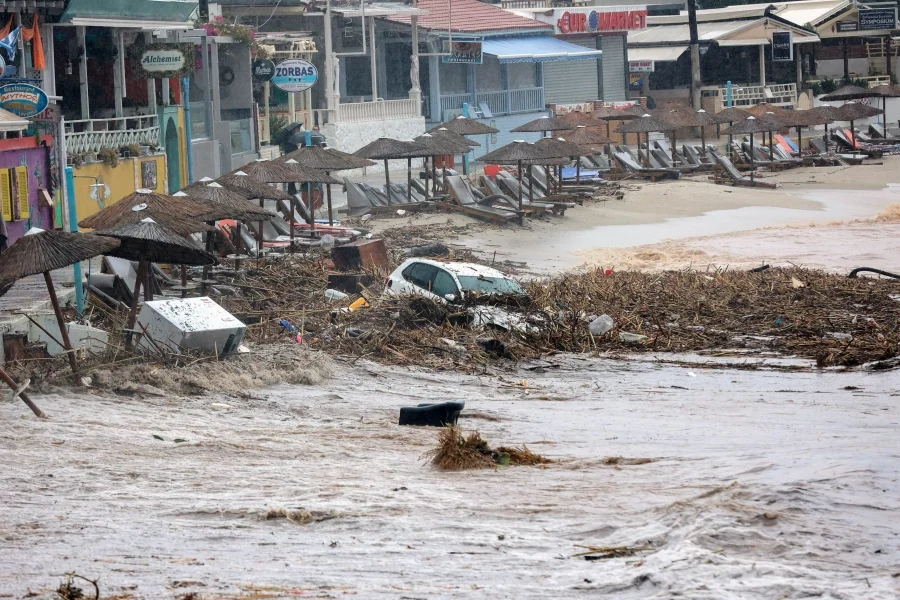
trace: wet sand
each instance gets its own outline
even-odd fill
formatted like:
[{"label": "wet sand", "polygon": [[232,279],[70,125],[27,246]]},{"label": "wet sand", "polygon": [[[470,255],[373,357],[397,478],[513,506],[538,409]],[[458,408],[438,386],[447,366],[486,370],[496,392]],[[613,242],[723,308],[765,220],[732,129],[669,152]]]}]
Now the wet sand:
[{"label": "wet sand", "polygon": [[[886,599],[898,597],[900,481],[898,373],[788,373],[556,357],[558,368],[479,377],[359,364],[340,366],[340,376],[317,386],[277,387],[248,398],[100,398],[82,394],[42,397],[51,421],[29,419],[18,403],[0,402],[0,485],[4,505],[0,520],[0,596],[18,598],[33,590],[48,599],[66,571],[100,579],[104,596],[157,599],[197,592],[203,599],[316,597],[407,598],[802,598],[809,597]],[[434,444],[436,430],[396,426],[398,407],[447,397],[467,401],[463,428],[478,429],[491,444],[523,444],[560,462],[546,468],[520,467],[446,474],[425,465],[421,455]],[[639,547],[635,555],[594,562],[576,557],[586,546]]]}]

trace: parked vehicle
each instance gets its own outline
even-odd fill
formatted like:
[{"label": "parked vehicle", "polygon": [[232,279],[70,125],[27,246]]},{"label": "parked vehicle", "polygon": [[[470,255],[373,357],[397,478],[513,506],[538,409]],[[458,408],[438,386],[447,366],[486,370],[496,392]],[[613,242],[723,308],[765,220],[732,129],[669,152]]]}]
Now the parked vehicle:
[{"label": "parked vehicle", "polygon": [[[526,294],[526,292],[516,280],[493,268],[472,263],[442,262],[415,257],[406,261],[389,275],[384,293],[392,295],[420,295],[442,304],[457,304],[472,295]],[[518,316],[501,307],[476,305],[467,309],[472,317],[472,325],[526,331],[531,327]]]}]

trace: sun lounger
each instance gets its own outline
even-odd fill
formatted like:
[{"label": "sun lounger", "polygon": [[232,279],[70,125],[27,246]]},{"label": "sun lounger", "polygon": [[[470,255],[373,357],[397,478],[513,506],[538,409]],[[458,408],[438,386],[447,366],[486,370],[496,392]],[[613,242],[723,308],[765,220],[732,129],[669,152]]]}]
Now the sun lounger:
[{"label": "sun lounger", "polygon": [[[540,204],[548,207],[554,214],[563,215],[568,208],[573,208],[576,204],[570,200],[572,194],[554,195],[545,195],[539,190],[535,188],[533,196],[539,201],[533,204]],[[505,190],[508,196],[517,202],[518,197],[521,184],[514,176],[504,171],[497,173],[496,183],[500,186],[501,190]],[[526,186],[521,186],[522,198],[530,198],[529,191]]]},{"label": "sun lounger", "polygon": [[676,149],[675,152],[675,157],[678,163],[672,161],[672,149],[667,140],[662,139],[660,140],[655,140],[653,143],[657,149],[661,151],[667,158],[667,160],[662,162],[674,168],[678,168],[682,165],[689,165],[684,155]]},{"label": "sun lounger", "polygon": [[719,163],[723,168],[719,175],[714,176],[715,183],[749,187],[760,187],[772,189],[776,188],[776,184],[764,182],[754,178],[748,177],[743,175],[728,158],[716,152],[715,154]]},{"label": "sun lounger", "polygon": [[457,175],[447,177],[448,190],[451,198],[454,202],[443,203],[448,209],[464,213],[479,219],[502,224],[514,220],[518,216],[515,212],[478,204],[472,194],[467,182]]},{"label": "sun lounger", "polygon": [[884,152],[884,148],[869,148],[861,146],[849,130],[836,129],[832,131],[832,139],[836,142],[843,148],[853,153],[859,153],[871,158],[879,158],[883,156]]},{"label": "sun lounger", "polygon": [[697,147],[692,145],[684,144],[682,149],[686,162],[690,165],[694,167],[699,171],[708,171],[720,168],[713,158],[711,162],[706,156],[701,154]]},{"label": "sun lounger", "polygon": [[637,163],[632,155],[621,152],[616,152],[614,156],[618,162],[622,165],[623,169],[631,175],[649,179],[654,182],[660,179],[668,177],[673,177],[677,178],[681,175],[679,171],[672,169],[657,169],[644,167]]},{"label": "sun lounger", "polygon": [[683,162],[676,167],[672,164],[670,157],[661,149],[657,148],[652,150],[651,151],[651,159],[655,158],[662,168],[675,169],[683,173],[688,173],[696,171],[698,167]]}]

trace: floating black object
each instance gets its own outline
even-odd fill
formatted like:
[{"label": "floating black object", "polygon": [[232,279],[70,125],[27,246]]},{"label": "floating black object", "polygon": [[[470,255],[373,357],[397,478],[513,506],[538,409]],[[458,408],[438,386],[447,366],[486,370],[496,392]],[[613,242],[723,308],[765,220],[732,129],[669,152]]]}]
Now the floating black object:
[{"label": "floating black object", "polygon": [[465,402],[447,402],[435,404],[420,404],[415,407],[404,407],[400,409],[399,425],[429,426],[438,427],[442,427],[450,425],[456,425],[460,413],[464,407]]}]

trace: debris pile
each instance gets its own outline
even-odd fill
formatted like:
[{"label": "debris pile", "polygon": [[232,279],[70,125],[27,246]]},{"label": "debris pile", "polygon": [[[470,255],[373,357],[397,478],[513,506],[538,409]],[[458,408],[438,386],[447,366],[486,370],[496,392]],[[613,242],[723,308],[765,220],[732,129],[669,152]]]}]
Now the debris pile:
[{"label": "debris pile", "polygon": [[455,471],[491,468],[501,465],[540,465],[554,462],[530,451],[527,447],[518,448],[512,447],[499,447],[493,450],[477,431],[465,436],[459,428],[450,426],[442,429],[438,434],[438,445],[423,456],[430,460],[432,464],[440,470]]}]

